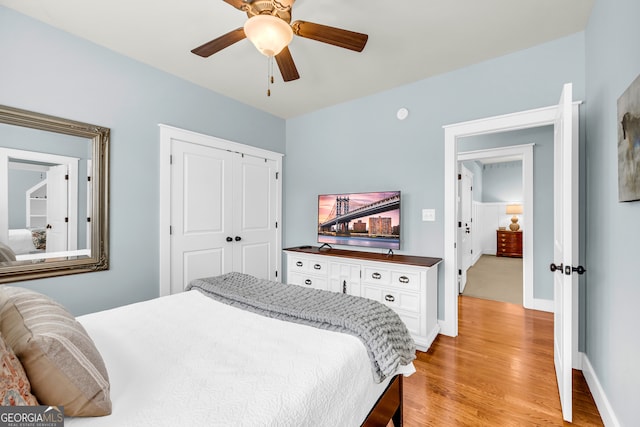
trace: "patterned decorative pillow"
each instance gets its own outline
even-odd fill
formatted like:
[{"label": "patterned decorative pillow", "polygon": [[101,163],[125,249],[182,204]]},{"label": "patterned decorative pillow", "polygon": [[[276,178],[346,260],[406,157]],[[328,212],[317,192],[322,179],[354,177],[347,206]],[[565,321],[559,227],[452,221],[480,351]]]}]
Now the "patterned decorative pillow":
[{"label": "patterned decorative pillow", "polygon": [[46,230],[42,229],[33,229],[31,230],[32,236],[32,238],[35,249],[40,250],[46,250]]},{"label": "patterned decorative pillow", "polygon": [[0,290],[0,325],[2,336],[18,357],[30,381],[32,391],[41,405],[64,406],[66,416],[99,416],[111,414],[110,386],[107,371],[102,358],[91,339],[82,326],[64,307],[42,294],[23,288],[4,286]]},{"label": "patterned decorative pillow", "polygon": [[37,400],[31,393],[31,386],[26,374],[16,355],[0,336],[0,405],[5,406],[34,406],[39,404]]}]

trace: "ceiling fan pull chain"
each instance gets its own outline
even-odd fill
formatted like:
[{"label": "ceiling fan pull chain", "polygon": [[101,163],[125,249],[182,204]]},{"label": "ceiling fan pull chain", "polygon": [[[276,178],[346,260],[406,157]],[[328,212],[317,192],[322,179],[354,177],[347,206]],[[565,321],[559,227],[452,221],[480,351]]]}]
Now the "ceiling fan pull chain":
[{"label": "ceiling fan pull chain", "polygon": [[273,70],[273,56],[269,56],[268,59],[268,83],[267,96],[271,96],[270,86],[274,83]]}]

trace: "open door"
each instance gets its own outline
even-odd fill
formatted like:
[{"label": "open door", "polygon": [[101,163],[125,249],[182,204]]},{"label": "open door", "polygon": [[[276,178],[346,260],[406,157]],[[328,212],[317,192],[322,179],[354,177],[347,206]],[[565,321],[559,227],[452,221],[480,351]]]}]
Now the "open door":
[{"label": "open door", "polygon": [[46,239],[46,252],[61,252],[69,250],[68,243],[69,212],[68,211],[68,176],[67,164],[51,166],[47,173],[47,210]]},{"label": "open door", "polygon": [[459,258],[458,262],[460,275],[459,276],[459,291],[461,295],[465,288],[467,280],[467,270],[472,266],[472,233],[473,229],[472,218],[472,199],[473,173],[461,163],[460,165],[459,184],[459,213],[458,236],[459,248],[458,252]]},{"label": "open door", "polygon": [[554,128],[554,258],[550,267],[554,275],[554,362],[564,421],[572,422],[572,358],[574,350],[573,329],[573,308],[574,290],[577,286],[577,277],[573,272],[582,272],[582,267],[576,268],[578,257],[578,169],[578,146],[577,129],[573,130],[572,105],[572,84],[565,84],[559,102]]}]

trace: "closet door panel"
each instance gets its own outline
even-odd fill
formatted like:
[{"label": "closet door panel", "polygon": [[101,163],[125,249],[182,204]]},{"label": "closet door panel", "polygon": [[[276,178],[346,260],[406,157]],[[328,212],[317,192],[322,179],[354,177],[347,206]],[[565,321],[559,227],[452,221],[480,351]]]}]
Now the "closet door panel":
[{"label": "closet door panel", "polygon": [[231,193],[233,156],[229,152],[196,144],[174,140],[172,144],[171,197],[171,292],[181,292],[191,279],[226,273],[232,270],[232,244],[227,241],[227,237],[231,237],[233,232]]},{"label": "closet door panel", "polygon": [[277,232],[276,218],[277,212],[276,161],[244,155],[237,158],[234,164],[234,260],[234,270],[248,273],[260,278],[275,280],[275,276]]}]

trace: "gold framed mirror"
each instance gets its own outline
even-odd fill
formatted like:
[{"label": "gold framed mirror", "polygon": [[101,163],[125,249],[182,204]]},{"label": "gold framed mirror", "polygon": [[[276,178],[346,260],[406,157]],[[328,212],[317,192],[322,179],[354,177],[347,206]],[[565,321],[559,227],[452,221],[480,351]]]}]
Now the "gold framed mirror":
[{"label": "gold framed mirror", "polygon": [[110,129],[94,125],[0,105],[0,283],[11,282],[103,270],[109,268],[109,155]]}]

